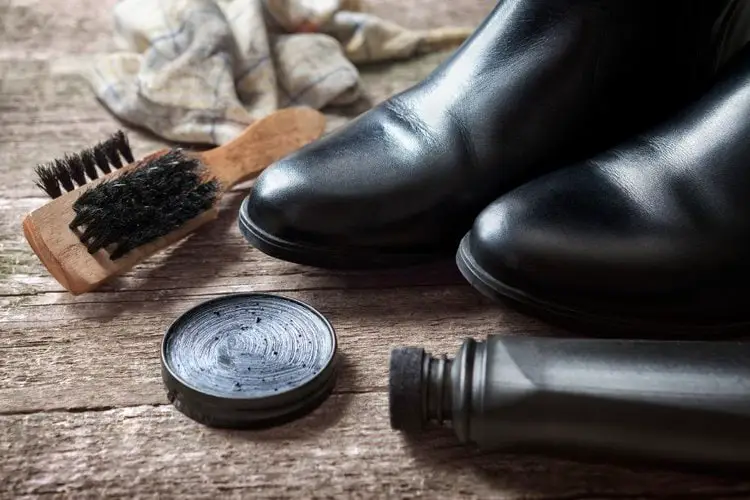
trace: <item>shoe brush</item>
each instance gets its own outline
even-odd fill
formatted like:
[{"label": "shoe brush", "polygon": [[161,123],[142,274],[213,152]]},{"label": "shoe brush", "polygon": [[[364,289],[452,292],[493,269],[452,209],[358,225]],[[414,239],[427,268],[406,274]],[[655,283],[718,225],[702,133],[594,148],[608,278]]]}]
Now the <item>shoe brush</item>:
[{"label": "shoe brush", "polygon": [[77,295],[91,291],[152,255],[177,242],[218,215],[217,203],[223,193],[238,183],[254,178],[267,166],[320,137],[325,130],[325,117],[315,110],[304,108],[288,108],[276,112],[254,123],[230,143],[204,152],[190,152],[176,148],[158,151],[135,162],[126,137],[121,131],[91,148],[36,168],[37,185],[53,199],[26,216],[23,222],[24,234],[32,249],[53,277],[72,294]]}]

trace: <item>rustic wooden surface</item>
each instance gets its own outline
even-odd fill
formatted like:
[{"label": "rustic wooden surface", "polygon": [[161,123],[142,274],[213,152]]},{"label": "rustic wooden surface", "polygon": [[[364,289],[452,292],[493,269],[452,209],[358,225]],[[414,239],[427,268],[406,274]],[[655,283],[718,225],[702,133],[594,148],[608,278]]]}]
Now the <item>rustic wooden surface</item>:
[{"label": "rustic wooden surface", "polygon": [[[417,443],[389,430],[386,392],[388,355],[392,346],[421,345],[434,352],[454,352],[463,337],[549,331],[544,325],[486,301],[465,284],[450,264],[405,272],[335,273],[275,261],[249,248],[236,229],[236,208],[246,193],[240,189],[227,198],[221,219],[174,249],[152,259],[100,291],[75,298],[64,292],[45,272],[23,240],[19,224],[24,214],[46,202],[33,185],[30,170],[35,164],[88,145],[120,126],[95,100],[75,70],[90,53],[110,50],[109,13],[114,0],[0,0],[0,497],[70,496],[185,497],[344,497],[513,498],[750,498],[750,483],[664,471],[496,453],[484,455],[458,445],[448,432],[436,431]],[[240,291],[272,291],[308,301],[328,316],[337,329],[344,365],[335,393],[318,411],[294,423],[263,432],[230,432],[206,429],[184,417],[167,404],[159,372],[159,344],[166,326],[182,312],[209,297]],[[492,0],[369,0],[372,10],[411,25],[475,24],[491,9]],[[375,101],[422,79],[445,54],[407,63],[369,68],[362,77]],[[136,131],[130,135],[139,156],[162,146],[152,137]],[[332,126],[339,126],[346,118],[332,117]]]}]

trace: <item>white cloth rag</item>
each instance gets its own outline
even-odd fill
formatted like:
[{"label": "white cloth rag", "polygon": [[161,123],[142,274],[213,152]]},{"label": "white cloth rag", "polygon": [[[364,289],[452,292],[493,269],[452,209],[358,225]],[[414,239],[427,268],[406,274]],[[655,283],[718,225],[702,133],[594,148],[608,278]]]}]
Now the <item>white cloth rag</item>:
[{"label": "white cloth rag", "polygon": [[114,9],[115,35],[120,51],[95,58],[86,76],[99,100],[123,121],[143,127],[165,139],[185,143],[223,144],[234,138],[252,122],[282,107],[305,106],[317,109],[352,103],[361,97],[359,72],[354,64],[402,59],[428,52],[458,46],[471,32],[471,28],[446,28],[424,31],[409,30],[359,10],[359,2],[351,0],[119,0]]}]

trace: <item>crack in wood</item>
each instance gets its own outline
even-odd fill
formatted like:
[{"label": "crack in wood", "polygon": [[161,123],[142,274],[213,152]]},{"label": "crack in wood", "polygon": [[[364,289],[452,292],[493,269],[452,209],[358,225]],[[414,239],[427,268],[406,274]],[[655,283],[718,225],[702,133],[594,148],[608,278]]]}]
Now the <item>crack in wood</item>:
[{"label": "crack in wood", "polygon": [[151,404],[121,405],[117,406],[113,405],[70,407],[52,408],[46,408],[42,410],[33,409],[18,411],[6,411],[0,410],[0,417],[8,417],[24,415],[53,414],[58,413],[69,414],[90,413],[95,413],[115,410],[127,408],[132,408],[169,406],[171,403],[153,403]]},{"label": "crack in wood", "polygon": [[[172,296],[160,297],[160,301],[169,301],[182,300],[186,298],[217,297],[231,293],[264,293],[273,294],[307,292],[356,290],[360,291],[379,290],[406,290],[426,288],[438,288],[443,290],[451,288],[469,289],[468,284],[447,284],[429,283],[427,284],[401,285],[388,286],[378,285],[355,287],[350,286],[332,287],[323,286],[269,289],[258,291],[251,290],[232,292],[223,292],[193,293]],[[103,296],[114,294],[136,294],[150,292],[171,292],[180,291],[180,288],[156,288],[152,289],[125,289],[91,292],[86,295],[90,297]],[[49,294],[58,295],[67,295],[66,291],[41,291],[37,292],[13,294],[0,294],[0,298],[11,298],[41,296]],[[94,300],[88,301],[55,302],[54,306],[76,306],[107,303],[105,301]],[[120,303],[126,302],[133,303],[150,301],[146,299],[138,300],[123,300],[119,298],[115,302]],[[226,286],[217,285],[201,287],[210,289],[215,288],[226,288]],[[18,307],[40,307],[34,304],[22,304]]]}]

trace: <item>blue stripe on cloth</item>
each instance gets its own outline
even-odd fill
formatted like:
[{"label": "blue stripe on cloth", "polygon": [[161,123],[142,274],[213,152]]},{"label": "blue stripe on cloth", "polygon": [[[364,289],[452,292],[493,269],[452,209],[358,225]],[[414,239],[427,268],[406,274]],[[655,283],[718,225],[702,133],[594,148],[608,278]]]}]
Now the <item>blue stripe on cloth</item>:
[{"label": "blue stripe on cloth", "polygon": [[181,34],[184,30],[187,22],[183,22],[180,26],[177,31],[170,32],[166,34],[162,35],[149,39],[149,44],[153,46],[154,45],[159,43],[163,41],[171,40],[173,43],[173,47],[175,47],[177,42],[176,41],[176,37]]},{"label": "blue stripe on cloth", "polygon": [[[151,47],[159,43],[166,41],[171,41],[173,50],[175,56],[179,55],[183,49],[181,46],[179,37],[185,30],[188,24],[194,21],[193,17],[202,14],[216,16],[221,16],[221,11],[212,9],[197,9],[190,11],[188,17],[182,21],[177,29],[148,40]],[[164,54],[160,53],[161,56],[167,59]]]},{"label": "blue stripe on cloth", "polygon": [[262,64],[266,62],[270,59],[270,56],[266,55],[255,61],[248,67],[241,71],[239,75],[236,80],[239,82],[241,81],[253,72]]},{"label": "blue stripe on cloth", "polygon": [[370,46],[370,39],[364,34],[365,26],[363,22],[356,22],[355,35],[360,35],[363,41],[363,47],[367,61],[372,59],[372,52]]},{"label": "blue stripe on cloth", "polygon": [[[164,4],[162,0],[158,0],[159,10],[160,8],[165,23],[168,29],[173,33],[178,32],[174,28],[169,26],[168,18]],[[173,41],[173,48],[174,54],[178,54],[178,46],[174,38],[174,37],[169,38]]]},{"label": "blue stripe on cloth", "polygon": [[114,97],[116,101],[121,102],[121,98],[115,88],[113,84],[109,83],[109,81],[101,72],[98,68],[95,68],[95,73],[102,81],[105,85],[105,88],[102,93],[104,95],[110,94]]},{"label": "blue stripe on cloth", "polygon": [[312,82],[306,87],[301,90],[295,94],[289,96],[290,104],[296,104],[299,98],[311,90],[318,86],[318,85],[332,76],[342,71],[350,71],[345,67],[341,67],[326,74]]},{"label": "blue stripe on cloth", "polygon": [[[226,71],[230,76],[232,73],[231,61],[228,54],[222,54],[222,59],[224,63],[224,67],[220,70],[219,70],[213,86],[214,95],[214,99],[212,107],[216,108],[220,95],[219,90],[219,85]],[[218,144],[216,136],[216,126],[218,119],[214,117],[211,122],[209,133],[214,144]]]}]

